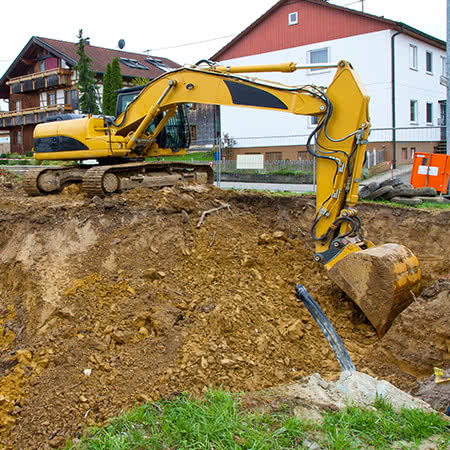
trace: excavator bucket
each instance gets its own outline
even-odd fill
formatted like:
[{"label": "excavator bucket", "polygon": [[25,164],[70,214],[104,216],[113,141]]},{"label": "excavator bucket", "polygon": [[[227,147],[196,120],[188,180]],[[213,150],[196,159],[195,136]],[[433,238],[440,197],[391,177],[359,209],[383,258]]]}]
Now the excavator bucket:
[{"label": "excavator bucket", "polygon": [[407,247],[396,244],[385,244],[380,246],[374,247],[347,255],[330,269],[328,273],[329,277],[358,305],[377,331],[378,336],[383,336],[390,327],[394,319],[413,301],[415,292],[419,289],[421,274],[417,258]]}]

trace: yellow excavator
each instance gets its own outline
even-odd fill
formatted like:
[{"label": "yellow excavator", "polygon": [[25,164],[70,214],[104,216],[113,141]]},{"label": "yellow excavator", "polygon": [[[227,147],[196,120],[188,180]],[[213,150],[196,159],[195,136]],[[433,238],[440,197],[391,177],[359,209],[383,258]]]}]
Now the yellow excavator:
[{"label": "yellow excavator", "polygon": [[[318,123],[307,142],[307,150],[317,159],[317,185],[316,212],[310,234],[315,243],[315,261],[322,263],[328,272],[329,277],[356,302],[381,336],[386,332],[395,318],[412,301],[413,293],[418,289],[421,275],[418,260],[408,248],[395,244],[376,246],[364,237],[356,206],[370,125],[368,111],[369,97],[350,63],[342,61],[334,65],[299,66],[294,63],[250,66],[223,66],[203,60],[198,64],[168,71],[148,84],[126,107],[116,118],[89,116],[77,119],[40,124],[34,130],[34,158],[41,160],[98,160],[96,165],[78,165],[55,168],[42,167],[28,171],[25,176],[24,187],[31,196],[60,191],[68,182],[81,182],[83,190],[89,195],[105,195],[140,186],[160,186],[173,185],[183,180],[199,183],[212,183],[214,174],[209,166],[178,162],[146,161],[146,157],[171,154],[176,151],[182,154],[186,149],[165,148],[160,138],[185,104],[197,103],[234,106],[286,112],[292,114],[317,116]],[[337,68],[334,77],[327,89],[314,86],[291,86],[256,78],[255,74],[261,72],[293,72],[300,69],[323,68],[324,66]]]}]

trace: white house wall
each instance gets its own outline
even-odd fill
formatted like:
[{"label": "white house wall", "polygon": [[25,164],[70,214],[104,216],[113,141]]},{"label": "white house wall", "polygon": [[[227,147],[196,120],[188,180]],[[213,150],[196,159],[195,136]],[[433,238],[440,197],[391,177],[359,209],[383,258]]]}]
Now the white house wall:
[{"label": "white house wall", "polygon": [[[391,29],[336,40],[224,61],[228,65],[268,64],[293,61],[300,64],[308,64],[308,51],[329,47],[329,62],[335,62],[344,59],[351,63],[359,75],[371,98],[369,111],[373,128],[392,128],[391,55]],[[445,52],[403,35],[396,36],[397,84],[397,126],[410,126],[409,117],[409,98],[418,99],[419,117],[418,126],[425,125],[425,102],[433,102],[433,124],[436,125],[439,114],[438,100],[445,99],[445,89],[439,83],[440,57]],[[304,144],[312,128],[308,117],[295,116],[287,113],[230,107],[221,107],[221,130],[237,140],[237,147],[267,146]],[[328,86],[332,80],[335,70],[331,69],[323,72],[298,71],[290,74],[271,73],[265,74],[257,74],[258,77],[282,82],[291,85],[314,84],[321,86]],[[419,60],[419,71],[412,71],[409,67],[409,45],[412,41],[418,46]],[[432,50],[434,58],[434,72],[431,76],[425,73],[425,50]],[[391,131],[374,133],[371,140],[384,140]]]},{"label": "white house wall", "polygon": [[[418,40],[413,39],[405,35],[401,34],[395,37],[396,43],[396,87],[397,127],[401,128],[406,127],[415,127],[419,128],[417,132],[423,135],[435,134],[435,139],[439,139],[439,130],[432,131],[419,130],[424,127],[431,127],[426,122],[426,103],[433,103],[432,114],[432,125],[436,127],[439,123],[440,114],[439,101],[446,99],[446,88],[440,84],[441,68],[441,63],[440,58],[446,56],[444,51]],[[409,52],[410,44],[416,45],[418,50],[418,69],[414,70],[410,68],[410,57]],[[411,123],[410,118],[410,100],[417,100],[417,108],[418,118],[417,123]],[[433,62],[433,71],[431,75],[426,72],[426,51],[432,52]],[[411,132],[399,130],[401,140],[403,134],[407,139],[407,134]]]}]

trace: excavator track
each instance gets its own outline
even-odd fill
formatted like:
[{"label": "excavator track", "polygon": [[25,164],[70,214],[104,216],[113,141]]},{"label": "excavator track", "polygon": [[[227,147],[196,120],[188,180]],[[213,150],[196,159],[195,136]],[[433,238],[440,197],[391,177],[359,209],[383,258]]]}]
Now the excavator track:
[{"label": "excavator track", "polygon": [[48,168],[42,167],[34,168],[30,169],[25,172],[24,177],[23,186],[25,191],[28,195],[33,196],[45,195],[45,192],[40,191],[38,184],[38,177]]},{"label": "excavator track", "polygon": [[[135,162],[113,165],[103,165],[90,168],[84,175],[82,185],[82,190],[89,196],[103,196],[137,187],[155,187],[170,186],[175,184],[179,181],[190,181],[208,184],[212,184],[214,179],[214,174],[212,169],[209,165],[203,164],[196,164],[180,162],[156,161],[150,162]],[[204,174],[203,177],[198,174]]]},{"label": "excavator track", "polygon": [[67,184],[77,183],[81,183],[84,175],[90,166],[68,166],[66,167],[46,167],[32,168],[25,172],[23,185],[26,193],[31,196],[36,196],[54,194],[61,192]]}]

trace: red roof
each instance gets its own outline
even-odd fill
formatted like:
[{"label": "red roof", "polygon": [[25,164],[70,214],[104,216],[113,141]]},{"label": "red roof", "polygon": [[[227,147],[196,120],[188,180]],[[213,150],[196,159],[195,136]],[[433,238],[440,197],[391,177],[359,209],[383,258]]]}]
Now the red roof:
[{"label": "red roof", "polygon": [[[152,79],[161,75],[164,72],[145,60],[150,55],[129,52],[121,50],[104,48],[86,44],[85,48],[86,54],[91,58],[92,62],[90,67],[94,72],[101,73],[105,72],[107,63],[111,63],[114,57],[133,59],[144,65],[149,70],[131,68],[122,63],[120,65],[122,76],[129,77],[143,77]],[[63,41],[41,37],[36,37],[36,40],[42,42],[48,46],[48,51],[56,50],[62,57],[66,56],[72,64],[77,62],[79,58],[77,54],[77,43]],[[166,58],[152,56],[152,58],[160,60],[166,65],[172,68],[180,67],[180,65]]]},{"label": "red roof", "polygon": [[[323,0],[280,0],[271,8],[215,54],[210,59],[218,61],[264,53],[316,43],[388,29],[399,31],[444,50],[446,46],[445,42],[420,31],[403,23],[390,20],[344,7],[331,4]],[[299,26],[287,26],[287,13],[299,12]]]},{"label": "red roof", "polygon": [[[33,36],[28,42],[10,66],[0,79],[0,98],[8,98],[9,94],[9,87],[5,84],[8,79],[23,75],[27,69],[29,63],[25,60],[29,59],[37,47],[45,48],[50,54],[63,59],[67,62],[69,66],[74,66],[78,61],[79,57],[76,52],[77,48],[77,43]],[[91,70],[98,74],[104,74],[106,70],[106,65],[111,62],[116,56],[119,58],[126,58],[137,61],[149,70],[134,68],[130,67],[123,63],[120,64],[121,72],[122,76],[128,78],[144,77],[143,78],[153,79],[163,74],[163,70],[145,60],[151,55],[128,52],[116,49],[111,49],[89,45],[85,45],[86,53],[91,59]],[[180,65],[169,59],[162,57],[156,57],[152,55],[151,58],[161,61],[165,65],[171,68],[178,68]]]}]

